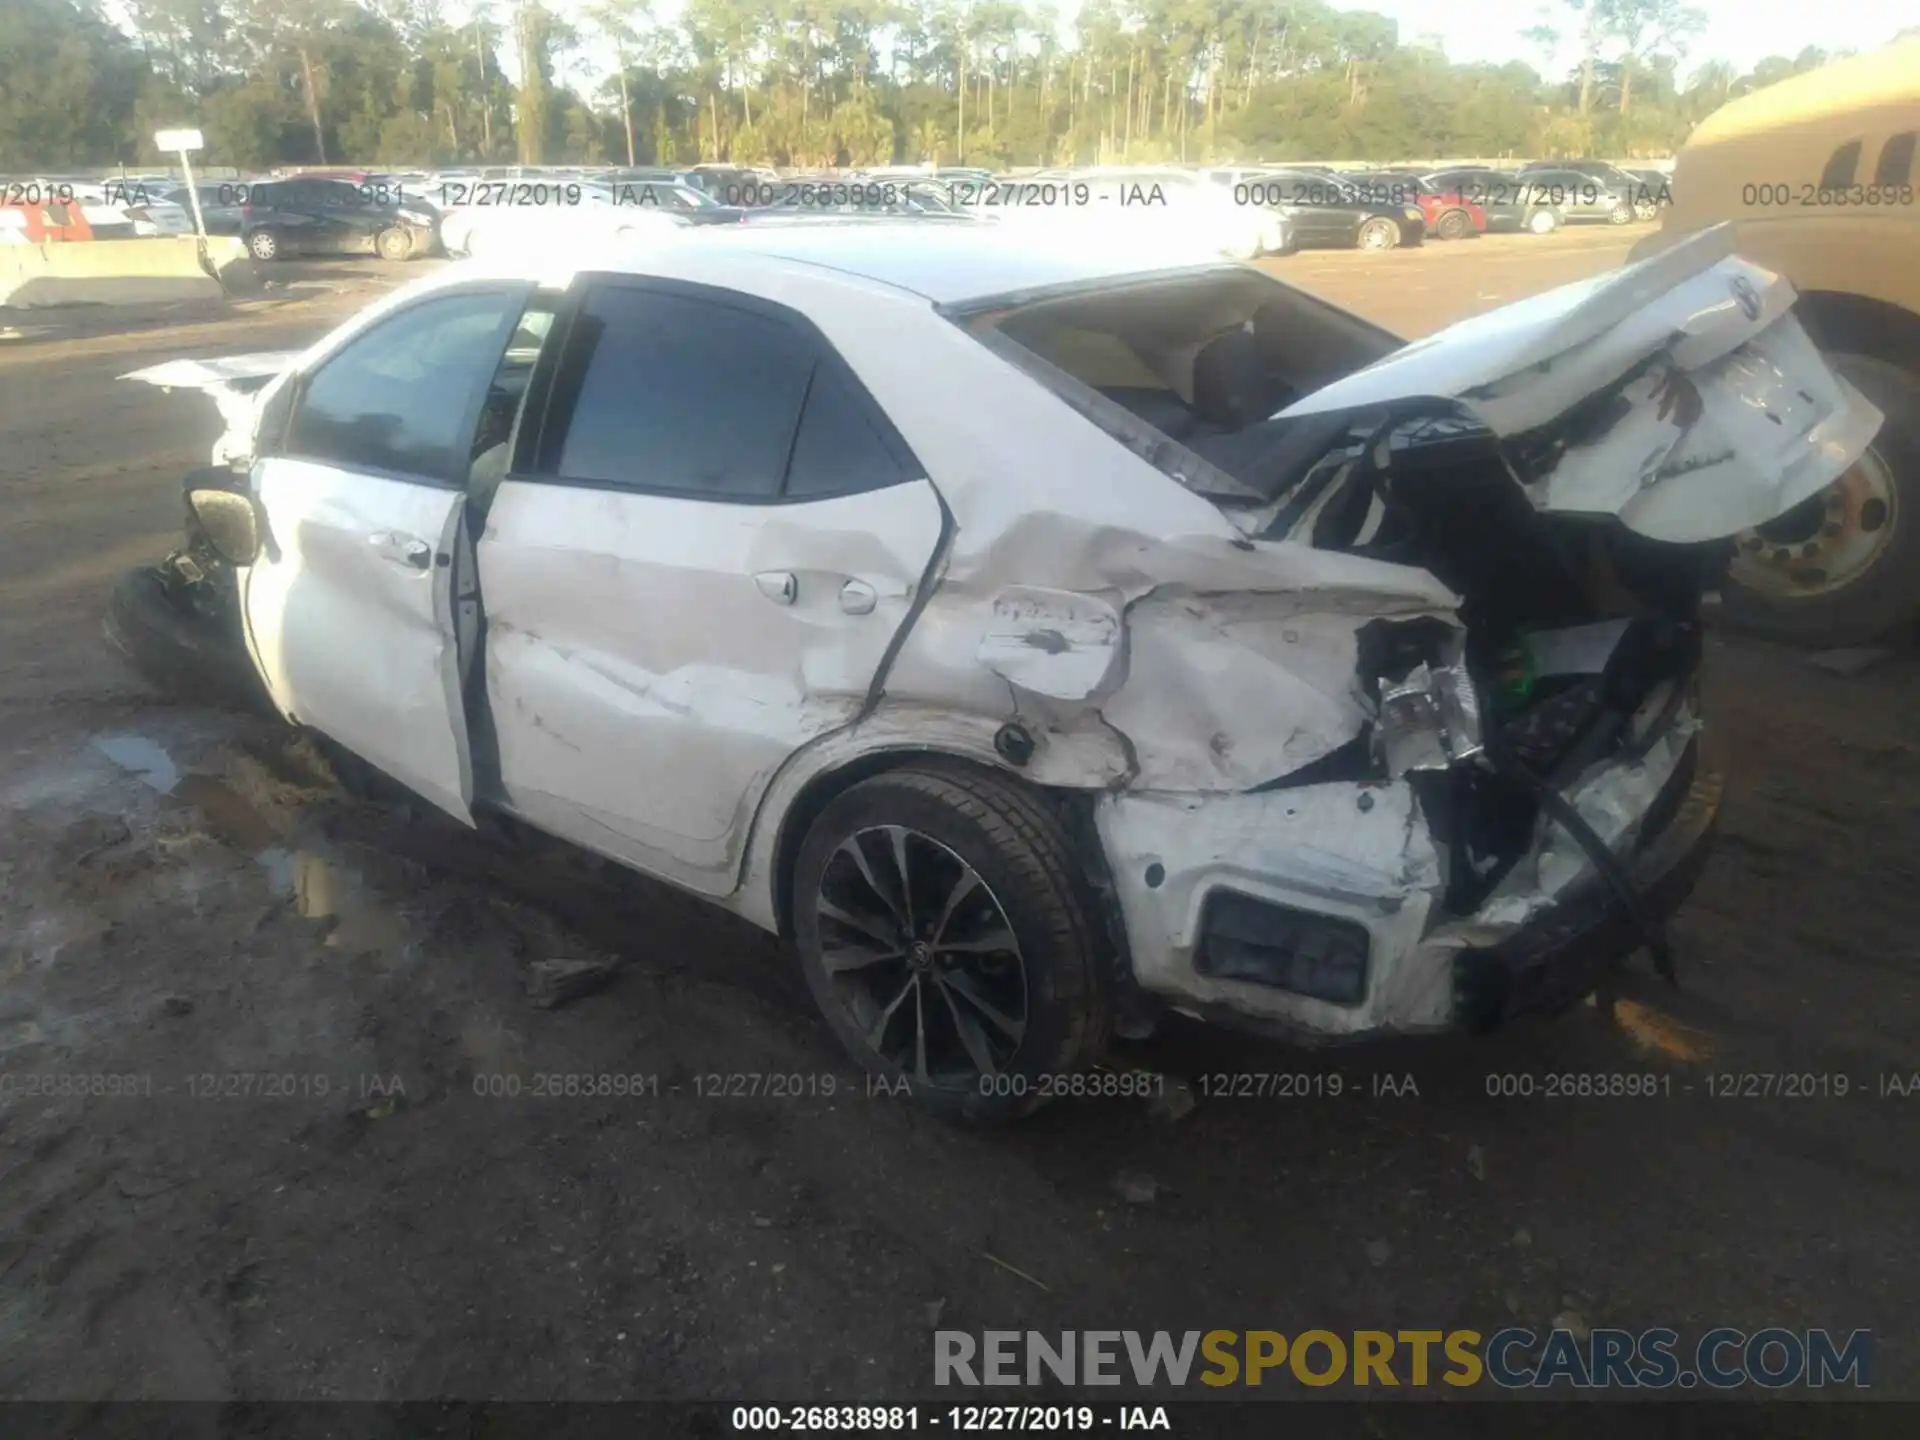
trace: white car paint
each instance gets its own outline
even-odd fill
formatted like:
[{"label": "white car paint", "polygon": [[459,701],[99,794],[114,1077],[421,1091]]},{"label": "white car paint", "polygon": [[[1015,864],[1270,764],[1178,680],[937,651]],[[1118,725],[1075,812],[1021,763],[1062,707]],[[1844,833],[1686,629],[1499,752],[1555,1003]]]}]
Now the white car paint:
[{"label": "white car paint", "polygon": [[1796,295],[1787,279],[1732,256],[1732,228],[1723,224],[1628,267],[1463,321],[1316,392],[1281,412],[1283,419],[1423,398],[1452,401],[1504,439],[1539,430],[1656,356],[1660,361],[1630,384],[1628,416],[1598,437],[1576,444],[1543,475],[1529,478],[1529,497],[1544,512],[1613,515],[1649,538],[1687,544],[1733,534],[1783,513],[1830,483],[1863,453],[1882,421],[1879,411],[1825,366],[1790,311]]},{"label": "white car paint", "polygon": [[[591,185],[580,186],[578,200],[565,199],[564,181],[538,187],[556,196],[549,204],[515,203],[474,204],[452,207],[443,214],[440,229],[443,244],[451,255],[519,256],[558,245],[575,245],[624,235],[655,236],[687,228],[671,209],[636,203],[617,203],[613,193]],[[646,187],[626,187],[636,192]]]},{"label": "white car paint", "polygon": [[254,466],[253,481],[273,541],[243,578],[248,649],[275,703],[287,718],[326,734],[451,814],[470,822],[472,775],[455,646],[451,567],[434,564],[434,556],[453,552],[464,507],[462,494],[282,457],[269,457]]},{"label": "white car paint", "polygon": [[[736,889],[745,836],[768,782],[796,750],[853,720],[941,538],[940,501],[925,480],[861,495],[783,505],[727,504],[508,479],[497,492],[477,557],[489,629],[487,673],[506,797],[516,813],[553,832],[711,895]],[[864,587],[868,608],[849,610],[849,587]]]},{"label": "white car paint", "polygon": [[[1167,273],[1150,243],[1124,258],[1013,229],[908,224],[696,230],[647,248],[549,249],[476,262],[393,293],[277,373],[249,410],[393,311],[446,285],[494,276],[553,287],[600,269],[715,286],[789,306],[808,317],[880,404],[927,471],[927,479],[850,499],[751,508],[506,480],[476,549],[503,802],[510,812],[778,928],[782,823],[812,781],[889,751],[944,752],[1007,771],[994,737],[1010,721],[1035,737],[1028,780],[1089,795],[1139,984],[1178,1008],[1227,1010],[1325,1035],[1436,1028],[1449,1022],[1449,957],[1514,930],[1591,869],[1584,855],[1543,828],[1534,852],[1475,916],[1427,930],[1438,891],[1436,847],[1408,780],[1251,791],[1354,740],[1374,714],[1355,681],[1359,629],[1378,618],[1432,617],[1457,627],[1459,599],[1425,570],[1244,534],[1218,506],[1180,485],[940,312],[938,307],[1078,282]],[[1635,284],[1581,286],[1389,357],[1326,387],[1285,414],[1433,398],[1461,404],[1497,433],[1555,417],[1645,360],[1678,369],[1735,404],[1784,378],[1826,410],[1768,451],[1755,446],[1645,520],[1617,479],[1642,473],[1642,416],[1664,402],[1627,389],[1627,420],[1529,486],[1537,504],[1722,535],[1849,463],[1851,436],[1877,420],[1796,338],[1784,283],[1699,246],[1684,261],[1626,272]],[[255,655],[282,709],[322,728],[464,819],[472,792],[448,600],[439,578],[369,569],[367,539],[400,530],[446,545],[446,492],[419,512],[360,477],[305,475],[269,459],[254,479],[288,569],[247,598]],[[1200,903],[1227,881],[1236,889],[1365,924],[1374,940],[1375,984],[1352,1009],[1194,971]],[[1566,792],[1571,805],[1609,842],[1631,834],[1698,722],[1680,699],[1675,727],[1636,762],[1595,767]],[[300,586],[338,555],[382,579],[348,602],[302,607]],[[1706,298],[1736,277],[1757,286],[1765,328]],[[874,590],[874,608],[854,614],[837,597],[851,580]],[[1731,424],[1714,400],[1680,439]],[[760,581],[794,576],[791,606]],[[282,356],[227,367],[265,374]],[[245,455],[247,436],[228,435],[222,453]]]},{"label": "white car paint", "polygon": [[194,233],[193,217],[184,206],[167,201],[151,200],[131,206],[128,213],[133,225],[135,235],[140,237],[181,235]]}]

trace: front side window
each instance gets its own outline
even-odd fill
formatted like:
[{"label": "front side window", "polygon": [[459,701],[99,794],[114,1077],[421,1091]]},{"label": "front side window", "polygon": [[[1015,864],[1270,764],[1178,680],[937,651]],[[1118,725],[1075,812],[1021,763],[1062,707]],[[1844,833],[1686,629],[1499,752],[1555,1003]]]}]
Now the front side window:
[{"label": "front side window", "polygon": [[382,321],[327,359],[304,383],[282,452],[291,457],[458,484],[467,476],[478,415],[510,334],[526,303],[524,291],[467,291],[422,302]]}]

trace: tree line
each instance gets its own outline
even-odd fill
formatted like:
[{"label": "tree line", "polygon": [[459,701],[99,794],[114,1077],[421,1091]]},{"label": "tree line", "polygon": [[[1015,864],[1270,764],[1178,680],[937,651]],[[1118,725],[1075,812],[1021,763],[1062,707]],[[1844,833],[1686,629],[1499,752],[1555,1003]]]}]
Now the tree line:
[{"label": "tree line", "polygon": [[1452,64],[1430,37],[1402,37],[1392,19],[1311,0],[1085,0],[1066,39],[1054,0],[687,0],[675,23],[656,23],[647,0],[597,0],[572,21],[531,0],[505,8],[486,0],[455,24],[436,0],[124,0],[118,25],[92,0],[4,0],[0,23],[0,174],[155,161],[154,129],[195,124],[207,135],[206,163],[249,170],[316,162],[408,167],[464,163],[759,164],[802,167],[932,161],[998,167],[1066,163],[1528,156],[1664,156],[1726,100],[1833,58],[1818,49],[1765,60],[1744,75],[1717,61],[1685,66],[1704,17],[1678,0],[1557,0],[1559,18],[1524,33],[1546,56],[1573,40],[1581,59],[1569,74],[1543,76],[1530,64]]}]

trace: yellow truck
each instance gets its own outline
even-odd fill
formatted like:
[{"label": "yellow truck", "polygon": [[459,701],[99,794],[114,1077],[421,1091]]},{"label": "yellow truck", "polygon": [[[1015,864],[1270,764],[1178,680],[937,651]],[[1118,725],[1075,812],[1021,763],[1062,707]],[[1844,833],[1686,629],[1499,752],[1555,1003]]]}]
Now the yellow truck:
[{"label": "yellow truck", "polygon": [[1920,199],[1915,154],[1920,127],[1920,37],[1843,60],[1732,101],[1697,127],[1677,157],[1663,226],[1634,249],[1629,260],[1643,258],[1702,228],[1730,221],[1739,254],[1787,277],[1801,296],[1796,313],[1835,369],[1884,413],[1885,424],[1870,450],[1829,489],[1776,520],[1740,535],[1722,594],[1727,617],[1741,627],[1782,639],[1828,646],[1856,645],[1884,636],[1920,613]]}]

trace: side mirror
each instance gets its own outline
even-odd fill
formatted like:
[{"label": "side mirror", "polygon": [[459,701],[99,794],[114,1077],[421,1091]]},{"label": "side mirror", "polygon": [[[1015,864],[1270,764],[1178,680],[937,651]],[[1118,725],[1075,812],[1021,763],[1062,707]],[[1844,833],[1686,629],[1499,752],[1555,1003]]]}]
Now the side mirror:
[{"label": "side mirror", "polygon": [[189,493],[189,503],[197,520],[218,554],[229,563],[239,566],[252,565],[262,547],[257,511],[251,496],[224,489],[195,489]]}]

